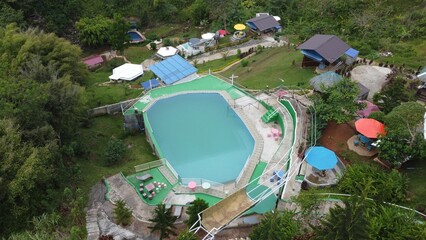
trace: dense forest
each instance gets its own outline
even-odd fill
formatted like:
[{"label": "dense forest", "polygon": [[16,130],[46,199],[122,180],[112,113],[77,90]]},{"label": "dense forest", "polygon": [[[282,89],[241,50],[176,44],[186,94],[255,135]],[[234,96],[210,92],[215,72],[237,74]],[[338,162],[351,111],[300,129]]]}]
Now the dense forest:
[{"label": "dense forest", "polygon": [[[209,29],[231,28],[235,23],[244,22],[259,12],[267,12],[281,17],[283,33],[298,41],[302,41],[317,33],[334,34],[349,42],[365,56],[373,58],[381,51],[391,51],[403,57],[415,56],[418,51],[425,53],[426,19],[426,2],[421,0],[406,1],[402,0],[256,0],[70,0],[66,1],[46,0],[8,0],[0,2],[0,203],[0,237],[10,237],[14,239],[27,239],[31,235],[44,239],[53,239],[70,236],[74,239],[81,239],[85,237],[84,214],[84,201],[78,188],[79,169],[74,160],[87,152],[79,140],[78,129],[89,121],[86,116],[87,102],[85,91],[85,81],[89,73],[81,62],[82,52],[80,47],[88,47],[79,36],[79,26],[88,21],[94,23],[108,19],[112,21],[120,16],[127,20],[133,19],[138,28],[154,27],[166,23],[177,23],[183,25],[199,26]],[[90,47],[94,48],[114,43],[105,41]],[[118,29],[124,23],[116,20]],[[423,44],[420,50],[415,46],[419,44]]]}]

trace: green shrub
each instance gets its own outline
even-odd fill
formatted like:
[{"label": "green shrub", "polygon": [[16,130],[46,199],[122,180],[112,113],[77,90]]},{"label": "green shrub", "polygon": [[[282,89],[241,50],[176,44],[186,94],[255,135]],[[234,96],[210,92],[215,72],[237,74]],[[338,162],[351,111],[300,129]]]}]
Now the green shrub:
[{"label": "green shrub", "polygon": [[346,171],[339,181],[338,187],[342,192],[354,195],[369,197],[374,199],[380,202],[384,201],[393,203],[397,203],[403,201],[405,197],[405,189],[407,189],[407,181],[405,177],[395,170],[387,171],[381,169],[374,165],[357,163],[359,164],[351,164],[346,170]]},{"label": "green shrub", "polygon": [[125,206],[125,202],[123,200],[119,200],[116,202],[116,206],[114,210],[114,214],[117,224],[125,226],[129,225],[131,222],[132,215],[132,211]]},{"label": "green shrub", "polygon": [[125,151],[126,151],[126,147],[122,140],[111,137],[107,144],[107,148],[105,152],[104,159],[104,163],[107,167],[108,166],[112,165],[120,161],[124,155]]},{"label": "green shrub", "polygon": [[241,64],[243,67],[247,67],[249,63],[250,62],[246,59],[245,59],[241,61]]},{"label": "green shrub", "polygon": [[157,44],[153,42],[150,43],[151,50],[154,50],[155,51],[157,47]]},{"label": "green shrub", "polygon": [[173,42],[168,38],[167,38],[163,40],[164,46],[172,46],[173,44]]},{"label": "green shrub", "polygon": [[147,34],[146,37],[148,41],[151,41],[160,40],[160,37],[154,33],[149,33],[151,34]]}]

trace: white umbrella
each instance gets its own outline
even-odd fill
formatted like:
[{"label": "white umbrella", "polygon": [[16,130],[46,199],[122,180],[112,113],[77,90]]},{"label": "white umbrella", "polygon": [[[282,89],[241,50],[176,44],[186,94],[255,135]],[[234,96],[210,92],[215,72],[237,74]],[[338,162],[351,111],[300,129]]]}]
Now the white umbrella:
[{"label": "white umbrella", "polygon": [[215,35],[215,33],[206,33],[201,35],[202,39],[209,40],[213,39]]}]

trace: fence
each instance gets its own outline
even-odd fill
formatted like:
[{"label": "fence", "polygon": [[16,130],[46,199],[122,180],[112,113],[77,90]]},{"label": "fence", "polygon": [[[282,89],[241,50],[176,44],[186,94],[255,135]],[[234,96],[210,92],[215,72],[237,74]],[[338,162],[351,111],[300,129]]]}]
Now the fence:
[{"label": "fence", "polygon": [[167,160],[168,159],[162,158],[164,159],[160,159],[164,165],[168,166],[167,167],[177,180],[178,178],[179,180],[179,176],[178,174],[174,168],[172,166]]},{"label": "fence", "polygon": [[140,99],[138,98],[134,98],[136,99],[132,99],[117,103],[103,106],[91,109],[87,111],[88,115],[91,117],[101,116],[107,114],[112,114],[121,113],[122,111],[123,106],[126,106],[131,105]]},{"label": "fence", "polygon": [[225,185],[221,183],[216,182],[209,180],[201,178],[182,178],[180,182],[181,185],[185,186],[185,185],[187,186],[189,182],[195,182],[197,186],[202,186],[204,182],[205,183],[209,183],[210,185],[210,189],[219,190],[217,191],[225,192]]},{"label": "fence", "polygon": [[163,160],[161,159],[159,160],[158,160],[142,164],[138,165],[133,168],[135,168],[135,172],[139,172],[150,169],[162,166],[163,164]]}]

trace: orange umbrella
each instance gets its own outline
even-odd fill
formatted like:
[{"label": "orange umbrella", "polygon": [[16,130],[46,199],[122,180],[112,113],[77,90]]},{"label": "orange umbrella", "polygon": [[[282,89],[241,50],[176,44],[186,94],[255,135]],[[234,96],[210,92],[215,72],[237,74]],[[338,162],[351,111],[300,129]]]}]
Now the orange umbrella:
[{"label": "orange umbrella", "polygon": [[385,127],[384,124],[374,119],[363,118],[358,120],[355,123],[356,130],[363,135],[369,138],[378,138],[379,135],[386,135]]}]

